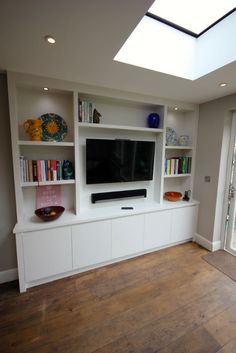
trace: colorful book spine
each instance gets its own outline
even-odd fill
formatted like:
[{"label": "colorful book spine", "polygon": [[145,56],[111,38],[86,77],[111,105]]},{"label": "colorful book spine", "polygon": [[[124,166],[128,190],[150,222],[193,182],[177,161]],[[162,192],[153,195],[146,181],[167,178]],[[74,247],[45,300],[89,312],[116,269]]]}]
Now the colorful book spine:
[{"label": "colorful book spine", "polygon": [[19,156],[20,174],[20,178],[22,183],[27,182],[39,182],[54,181],[63,180],[63,170],[62,166],[64,161],[60,160],[28,160],[23,156]]},{"label": "colorful book spine", "polygon": [[93,104],[92,102],[81,100],[79,97],[78,102],[78,121],[81,122],[89,123],[93,123]]},{"label": "colorful book spine", "polygon": [[191,172],[192,161],[192,157],[177,157],[173,158],[168,158],[165,161],[165,175],[171,175],[186,174],[190,174]]}]

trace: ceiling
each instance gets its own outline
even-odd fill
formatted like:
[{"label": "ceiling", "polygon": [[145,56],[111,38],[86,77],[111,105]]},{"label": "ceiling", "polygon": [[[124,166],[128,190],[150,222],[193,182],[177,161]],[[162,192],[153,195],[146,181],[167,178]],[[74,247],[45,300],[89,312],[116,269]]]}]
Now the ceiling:
[{"label": "ceiling", "polygon": [[[122,90],[148,95],[193,103],[200,103],[231,94],[236,93],[236,61],[193,81],[113,61],[114,57],[139,22],[152,4],[154,0],[41,0],[1,0],[0,23],[0,70],[8,70],[33,74],[93,85]],[[44,36],[49,34],[55,36],[57,41],[55,45],[49,45],[44,40]],[[229,86],[222,88],[217,85],[221,82],[228,82]],[[154,45],[158,45],[158,40]]]}]

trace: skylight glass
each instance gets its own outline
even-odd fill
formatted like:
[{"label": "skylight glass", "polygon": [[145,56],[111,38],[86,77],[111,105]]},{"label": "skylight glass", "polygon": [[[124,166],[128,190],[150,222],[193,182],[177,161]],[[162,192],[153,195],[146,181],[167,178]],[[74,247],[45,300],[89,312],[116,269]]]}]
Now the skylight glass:
[{"label": "skylight glass", "polygon": [[181,27],[197,35],[206,30],[211,25],[236,8],[236,0],[156,0],[148,11],[148,12],[157,16],[173,24]]}]

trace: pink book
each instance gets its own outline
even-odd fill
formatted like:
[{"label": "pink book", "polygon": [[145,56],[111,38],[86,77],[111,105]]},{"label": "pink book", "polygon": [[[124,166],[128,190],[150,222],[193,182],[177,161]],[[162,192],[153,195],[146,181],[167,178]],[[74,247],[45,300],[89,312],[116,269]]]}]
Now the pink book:
[{"label": "pink book", "polygon": [[46,186],[40,186],[36,187],[36,209],[49,206],[62,206],[61,201],[61,186],[59,185],[48,185]]}]

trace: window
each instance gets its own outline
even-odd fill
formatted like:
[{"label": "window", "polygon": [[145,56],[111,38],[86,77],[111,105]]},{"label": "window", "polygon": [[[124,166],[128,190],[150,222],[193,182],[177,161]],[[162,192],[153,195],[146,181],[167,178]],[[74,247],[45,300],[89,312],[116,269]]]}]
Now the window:
[{"label": "window", "polygon": [[171,26],[195,37],[198,37],[224,18],[236,10],[236,0],[156,0],[148,11],[147,16],[154,18]]}]

